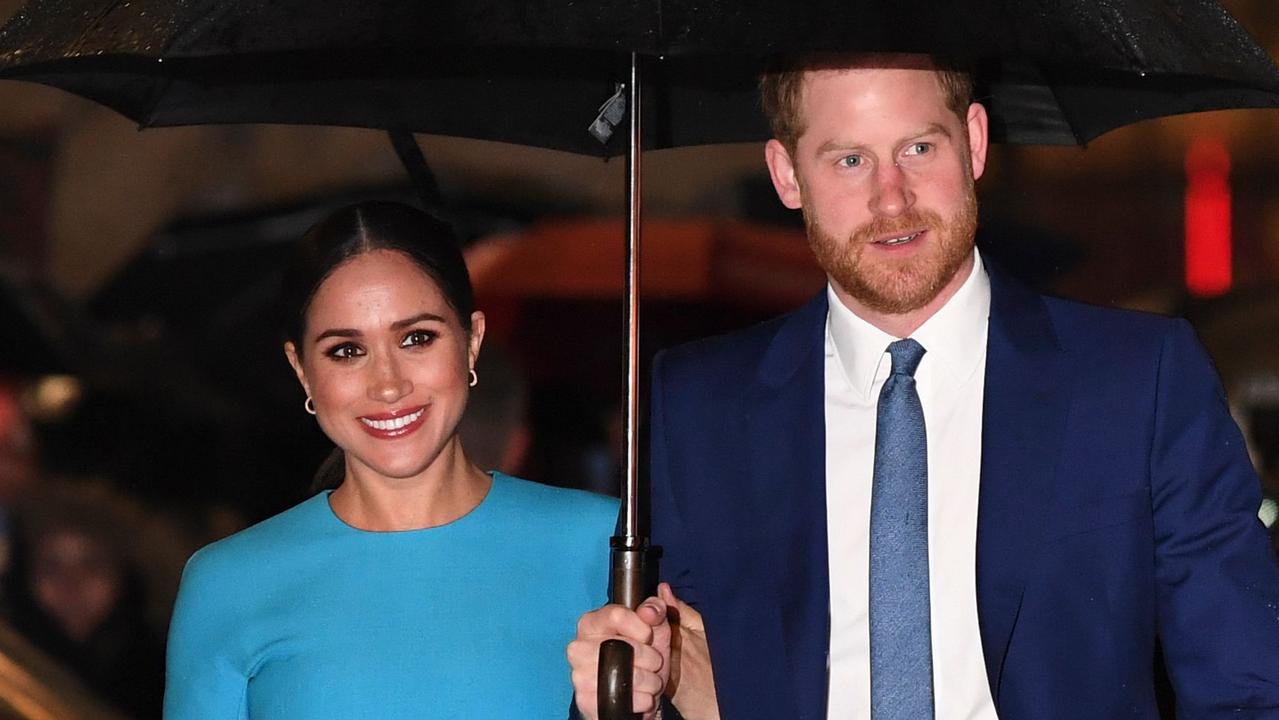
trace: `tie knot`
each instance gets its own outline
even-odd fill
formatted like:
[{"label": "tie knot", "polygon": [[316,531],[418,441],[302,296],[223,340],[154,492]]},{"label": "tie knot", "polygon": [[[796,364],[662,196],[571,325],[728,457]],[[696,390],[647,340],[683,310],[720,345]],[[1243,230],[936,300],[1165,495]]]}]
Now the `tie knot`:
[{"label": "tie knot", "polygon": [[901,374],[913,376],[926,350],[915,340],[908,338],[891,342],[887,349],[892,359],[892,374]]}]

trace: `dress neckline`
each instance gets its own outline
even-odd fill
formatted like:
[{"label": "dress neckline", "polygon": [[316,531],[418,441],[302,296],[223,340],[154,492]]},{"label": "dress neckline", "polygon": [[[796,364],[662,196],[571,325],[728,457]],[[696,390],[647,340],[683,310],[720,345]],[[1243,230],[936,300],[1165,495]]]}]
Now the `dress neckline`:
[{"label": "dress neckline", "polygon": [[350,524],[337,515],[332,507],[330,499],[333,489],[326,490],[316,499],[321,501],[326,519],[350,532],[370,536],[405,536],[435,532],[443,532],[464,527],[475,522],[483,516],[493,504],[495,494],[499,492],[499,485],[504,485],[508,477],[497,471],[490,471],[486,473],[492,478],[488,491],[478,504],[466,513],[447,523],[427,527],[398,530],[366,530]]}]

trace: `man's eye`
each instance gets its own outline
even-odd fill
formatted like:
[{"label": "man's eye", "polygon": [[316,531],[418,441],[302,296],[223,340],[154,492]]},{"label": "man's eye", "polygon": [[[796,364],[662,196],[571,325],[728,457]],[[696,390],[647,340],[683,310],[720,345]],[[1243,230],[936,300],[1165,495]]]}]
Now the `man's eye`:
[{"label": "man's eye", "polygon": [[342,343],[331,348],[325,353],[328,357],[341,360],[350,359],[363,355],[363,350],[353,343]]},{"label": "man's eye", "polygon": [[851,168],[860,166],[863,162],[863,158],[859,155],[851,155],[841,158],[839,162],[842,166]]},{"label": "man's eye", "polygon": [[414,330],[406,335],[401,343],[401,347],[408,347],[420,345],[428,345],[437,337],[437,333],[425,330]]},{"label": "man's eye", "polygon": [[910,155],[920,155],[929,153],[932,149],[932,143],[920,142],[911,144],[907,149],[905,154]]}]

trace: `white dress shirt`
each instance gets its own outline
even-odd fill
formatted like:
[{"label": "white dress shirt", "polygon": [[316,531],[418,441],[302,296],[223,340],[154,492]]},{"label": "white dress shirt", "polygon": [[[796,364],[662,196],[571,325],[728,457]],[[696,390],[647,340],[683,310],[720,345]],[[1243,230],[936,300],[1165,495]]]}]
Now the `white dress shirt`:
[{"label": "white dress shirt", "polygon": [[[978,255],[969,277],[947,304],[910,336],[926,349],[915,376],[925,419],[928,460],[929,565],[935,713],[938,719],[996,719],[983,658],[976,603],[976,538],[984,378],[990,299],[989,278]],[[826,486],[830,577],[829,720],[870,719],[870,661],[868,614],[869,526],[878,395],[892,368],[886,348],[895,338],[852,314],[828,286],[829,306],[825,353]]]}]

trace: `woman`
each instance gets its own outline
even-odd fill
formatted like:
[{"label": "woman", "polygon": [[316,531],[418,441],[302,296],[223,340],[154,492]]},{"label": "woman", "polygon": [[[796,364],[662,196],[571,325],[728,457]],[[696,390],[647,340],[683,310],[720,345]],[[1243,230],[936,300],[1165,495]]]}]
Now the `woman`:
[{"label": "woman", "polygon": [[484,334],[484,315],[475,310],[465,265],[448,229],[428,215],[401,205],[369,202],[340,210],[306,232],[285,285],[286,355],[306,394],[305,407],[346,457],[341,485],[195,554],[184,573],[170,634],[165,712],[166,718],[559,718],[567,712],[572,694],[563,653],[581,613],[603,602],[607,567],[606,540],[616,523],[616,501],[587,493],[556,489],[481,470],[467,460],[457,434]]}]

